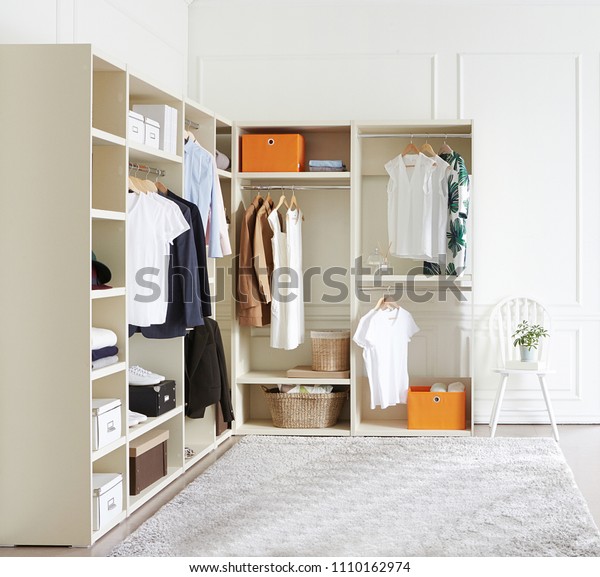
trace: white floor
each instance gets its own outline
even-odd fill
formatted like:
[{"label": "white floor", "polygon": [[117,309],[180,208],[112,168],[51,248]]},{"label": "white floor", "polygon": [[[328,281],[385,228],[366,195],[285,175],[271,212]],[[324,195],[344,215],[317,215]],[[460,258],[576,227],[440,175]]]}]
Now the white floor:
[{"label": "white floor", "polygon": [[[114,546],[135,529],[195,478],[236,442],[236,437],[224,443],[217,451],[207,457],[175,481],[153,500],[137,511],[91,548],[37,547],[0,548],[0,557],[44,556],[48,557],[65,556],[106,556]],[[559,425],[560,440],[559,444],[574,475],[576,482],[587,501],[597,526],[600,527],[600,452],[600,425]],[[538,436],[551,436],[550,426],[534,425],[499,425],[497,436],[521,437]],[[489,427],[485,425],[477,425],[475,432],[476,436],[489,436]]]}]

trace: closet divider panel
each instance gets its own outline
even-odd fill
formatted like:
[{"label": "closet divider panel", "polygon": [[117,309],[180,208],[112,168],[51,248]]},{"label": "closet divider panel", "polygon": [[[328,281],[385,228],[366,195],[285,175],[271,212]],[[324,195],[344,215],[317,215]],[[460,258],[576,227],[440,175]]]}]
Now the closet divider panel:
[{"label": "closet divider panel", "polygon": [[[3,85],[0,94],[0,123],[3,131],[0,146],[0,169],[3,175],[3,205],[8,208],[0,230],[5,278],[0,285],[0,299],[3,304],[0,371],[0,452],[3,472],[0,476],[0,544],[90,545],[92,532],[91,499],[90,272],[91,69],[92,59],[90,46],[18,46],[0,45],[0,73]],[[35,122],[35,134],[25,128]]]}]

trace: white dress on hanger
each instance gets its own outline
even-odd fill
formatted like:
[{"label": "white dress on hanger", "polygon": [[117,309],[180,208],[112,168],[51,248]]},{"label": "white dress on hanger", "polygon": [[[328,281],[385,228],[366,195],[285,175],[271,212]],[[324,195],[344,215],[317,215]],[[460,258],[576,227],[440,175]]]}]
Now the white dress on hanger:
[{"label": "white dress on hanger", "polygon": [[432,258],[432,189],[431,178],[435,163],[433,159],[420,154],[399,155],[385,164],[385,168],[390,176],[388,184],[388,233],[391,244],[390,253],[396,256],[418,260],[428,259]]},{"label": "white dress on hanger", "polygon": [[286,233],[288,264],[290,271],[292,288],[290,292],[293,297],[288,304],[287,341],[286,349],[294,349],[304,342],[305,325],[304,318],[303,278],[302,261],[302,212],[298,209],[289,208],[286,214]]},{"label": "white dress on hanger", "polygon": [[267,218],[273,232],[272,244],[274,269],[272,278],[271,323],[271,334],[270,343],[272,348],[276,348],[289,350],[297,348],[304,340],[304,315],[303,292],[302,263],[302,234],[301,230],[302,214],[298,209],[294,210],[290,209],[286,214],[286,232],[282,231],[276,209],[272,211]]}]

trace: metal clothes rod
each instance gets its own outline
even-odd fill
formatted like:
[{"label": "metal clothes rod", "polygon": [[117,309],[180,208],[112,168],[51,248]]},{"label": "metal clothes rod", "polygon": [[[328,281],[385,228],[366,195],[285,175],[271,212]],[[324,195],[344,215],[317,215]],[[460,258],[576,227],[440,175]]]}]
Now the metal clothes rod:
[{"label": "metal clothes rod", "polygon": [[162,177],[166,175],[166,171],[164,170],[150,167],[136,163],[129,162],[129,170],[136,170],[145,173],[150,174],[154,174]]},{"label": "metal clothes rod", "polygon": [[199,129],[199,124],[188,119],[185,119],[185,125],[195,130]]},{"label": "metal clothes rod", "polygon": [[446,139],[453,138],[462,138],[471,139],[473,134],[466,134],[462,133],[458,134],[448,133],[392,133],[388,134],[359,134],[359,138],[442,138]]},{"label": "metal clothes rod", "polygon": [[342,189],[349,190],[351,186],[333,185],[321,185],[323,186],[315,185],[308,185],[304,186],[292,185],[243,185],[240,187],[244,190],[286,190],[290,191],[299,190],[319,190],[323,189],[327,190],[336,189]]}]

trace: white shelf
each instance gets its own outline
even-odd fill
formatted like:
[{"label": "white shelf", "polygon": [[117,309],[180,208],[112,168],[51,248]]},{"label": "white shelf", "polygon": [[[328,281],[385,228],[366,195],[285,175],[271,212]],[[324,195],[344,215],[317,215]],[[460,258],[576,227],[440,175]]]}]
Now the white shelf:
[{"label": "white shelf", "polygon": [[264,435],[287,435],[310,436],[350,436],[350,423],[347,421],[339,421],[335,426],[324,428],[296,429],[297,428],[281,428],[275,427],[270,419],[253,419],[236,427],[236,434],[243,435],[249,434]]},{"label": "white shelf", "polygon": [[91,294],[91,298],[92,300],[108,298],[123,296],[127,293],[125,287],[115,287],[110,289],[90,290]]},{"label": "white shelf", "polygon": [[186,443],[186,447],[194,450],[195,454],[190,458],[185,460],[184,468],[187,470],[198,462],[204,457],[214,450],[214,444],[211,442],[207,442],[203,444],[193,443]]},{"label": "white shelf", "polygon": [[92,463],[121,447],[126,444],[126,437],[122,435],[118,440],[103,447],[95,451],[92,451]]},{"label": "white shelf", "polygon": [[128,437],[130,441],[137,438],[164,423],[181,414],[183,410],[183,406],[180,406],[157,417],[150,417],[145,421],[139,424],[129,428]]},{"label": "white shelf", "polygon": [[129,505],[128,510],[129,514],[136,510],[148,501],[183,473],[183,468],[179,467],[168,467],[167,471],[167,475],[161,478],[145,489],[138,495],[129,495]]},{"label": "white shelf", "polygon": [[345,172],[244,172],[239,172],[237,176],[241,179],[256,180],[273,181],[295,183],[309,183],[313,184],[319,181],[324,181],[333,184],[350,184],[351,173],[347,171]]},{"label": "white shelf", "polygon": [[356,281],[359,286],[372,286],[376,283],[384,285],[394,283],[402,283],[413,282],[420,285],[449,285],[468,286],[472,284],[472,275],[463,275],[459,277],[442,275],[425,275],[421,274],[415,275],[390,275],[384,274],[382,275],[364,275],[356,277]]},{"label": "white shelf", "polygon": [[215,442],[217,447],[218,446],[232,436],[232,431],[231,429],[227,429],[227,430],[217,437]]},{"label": "white shelf", "polygon": [[165,152],[161,150],[150,147],[134,141],[128,140],[129,152],[129,160],[133,162],[150,163],[155,162],[166,162],[178,164],[182,164],[182,157],[180,156]]},{"label": "white shelf", "polygon": [[323,385],[327,384],[336,385],[350,385],[351,380],[340,378],[316,378],[312,377],[302,378],[293,378],[287,377],[287,373],[284,369],[283,371],[252,371],[237,377],[236,382],[239,384],[265,384],[263,385],[284,383],[287,384],[296,384],[300,385],[307,384],[318,384]]},{"label": "white shelf", "polygon": [[92,539],[93,543],[97,541],[120,523],[126,518],[127,514],[124,509],[120,514],[104,526],[98,530],[93,532]]},{"label": "white shelf", "polygon": [[102,130],[96,128],[92,128],[92,144],[95,146],[109,146],[114,145],[125,146],[126,140],[123,138]]},{"label": "white shelf", "polygon": [[91,379],[92,381],[123,371],[127,369],[127,362],[118,362],[114,364],[104,367],[97,369],[91,371]]},{"label": "white shelf", "polygon": [[464,430],[437,430],[407,429],[407,420],[370,420],[368,421],[362,421],[356,428],[355,434],[359,436],[448,436],[456,437],[463,436],[471,436],[471,428],[469,424]]},{"label": "white shelf", "polygon": [[233,178],[232,177],[232,173],[229,171],[221,169],[217,169],[217,173],[220,178],[229,179]]},{"label": "white shelf", "polygon": [[91,216],[93,220],[103,220],[122,221],[126,220],[126,212],[113,211],[98,209],[91,209]]}]

